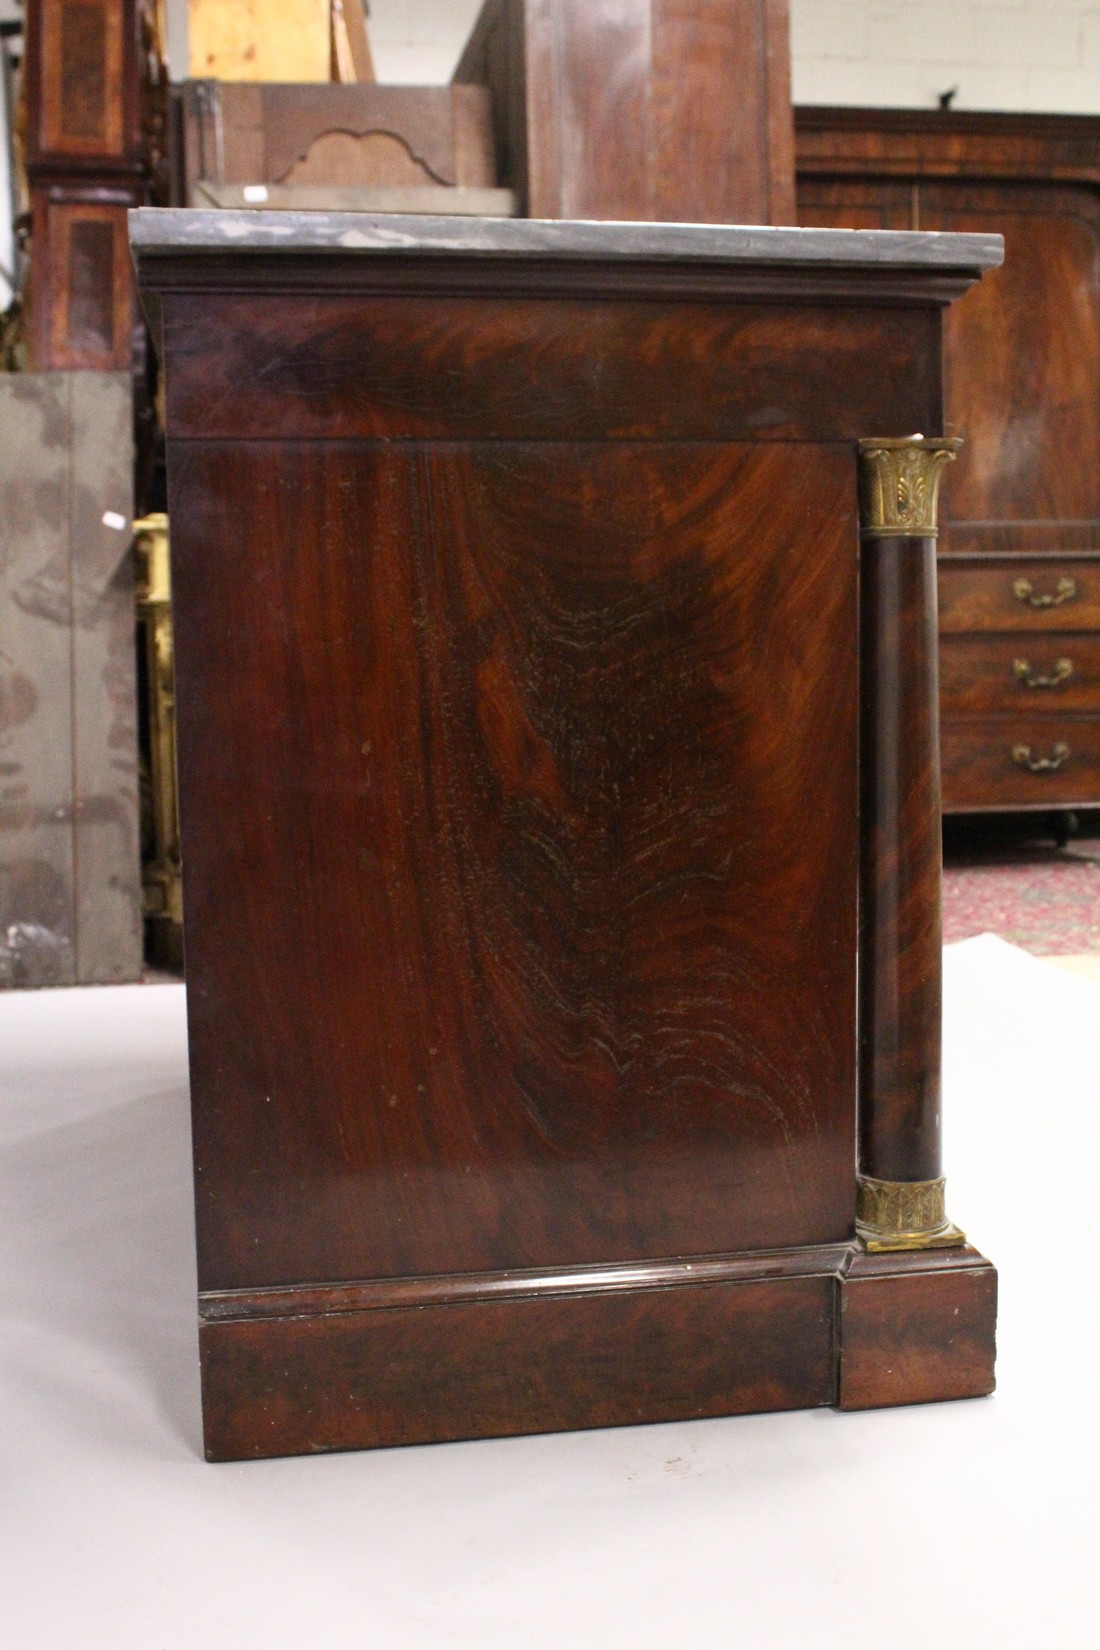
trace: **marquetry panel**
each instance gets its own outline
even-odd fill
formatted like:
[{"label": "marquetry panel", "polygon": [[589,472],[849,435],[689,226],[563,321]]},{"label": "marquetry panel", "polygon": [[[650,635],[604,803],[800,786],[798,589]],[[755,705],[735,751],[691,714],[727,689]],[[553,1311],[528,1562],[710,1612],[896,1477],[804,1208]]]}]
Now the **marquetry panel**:
[{"label": "marquetry panel", "polygon": [[63,0],[42,5],[41,38],[41,150],[72,155],[111,156],[122,153],[124,145],[124,110],[122,84],[127,8],[108,0]]},{"label": "marquetry panel", "polygon": [[79,201],[48,202],[41,218],[43,248],[49,248],[47,300],[42,317],[48,324],[48,360],[53,367],[74,368],[122,369],[129,365],[132,347],[133,305],[133,279],[126,235],[126,207]]}]

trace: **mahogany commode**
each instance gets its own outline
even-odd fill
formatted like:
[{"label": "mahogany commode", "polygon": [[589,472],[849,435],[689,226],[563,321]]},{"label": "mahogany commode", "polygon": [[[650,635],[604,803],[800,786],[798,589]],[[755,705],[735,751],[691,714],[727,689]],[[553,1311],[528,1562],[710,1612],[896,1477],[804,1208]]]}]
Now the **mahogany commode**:
[{"label": "mahogany commode", "polygon": [[[204,1410],[208,1454],[229,1458],[838,1403],[847,1408],[990,1391],[996,1273],[945,1221],[938,1159],[939,899],[933,497],[944,444],[888,438],[940,434],[942,309],[1001,257],[998,237],[609,224],[142,211],[130,220],[139,273],[166,374]],[[860,642],[858,444],[865,438],[864,559],[873,587]]]}]

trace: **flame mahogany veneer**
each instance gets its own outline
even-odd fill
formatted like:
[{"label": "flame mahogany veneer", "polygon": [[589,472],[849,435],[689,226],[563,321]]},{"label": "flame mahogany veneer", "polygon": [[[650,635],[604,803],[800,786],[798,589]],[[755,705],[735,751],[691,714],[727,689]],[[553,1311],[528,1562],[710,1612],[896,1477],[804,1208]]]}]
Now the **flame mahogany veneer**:
[{"label": "flame mahogany veneer", "polygon": [[[996,256],[977,238],[805,237],[807,232],[378,220],[141,212],[133,224],[139,271],[166,369],[204,1409],[208,1454],[219,1459],[831,1404],[859,1407],[991,1390],[995,1272],[973,1249],[867,1257],[854,1239],[857,1100],[857,902],[861,863],[858,437],[939,431],[941,309]],[[928,822],[911,811],[862,858],[882,889]],[[938,866],[925,861],[903,895],[918,924],[938,921]],[[907,995],[935,997],[922,952],[895,973]],[[892,683],[865,671],[862,689],[908,703],[904,661]],[[934,739],[914,712],[910,761],[935,768]]]}]

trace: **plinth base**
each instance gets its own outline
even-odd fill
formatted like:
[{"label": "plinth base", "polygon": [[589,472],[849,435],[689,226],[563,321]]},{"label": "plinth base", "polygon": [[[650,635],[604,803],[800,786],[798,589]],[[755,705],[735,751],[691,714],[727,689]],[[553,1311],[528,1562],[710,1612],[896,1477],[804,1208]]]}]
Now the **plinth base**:
[{"label": "plinth base", "polygon": [[972,1247],[915,1252],[854,1255],[840,1289],[840,1346],[838,1408],[852,1410],[987,1395],[994,1389],[997,1276],[995,1268]]},{"label": "plinth base", "polygon": [[533,1273],[509,1273],[204,1295],[199,1304],[207,1458],[223,1460],[631,1424],[831,1405],[852,1409],[982,1395],[993,1390],[996,1271],[972,1248],[874,1256],[848,1243],[812,1249]]}]

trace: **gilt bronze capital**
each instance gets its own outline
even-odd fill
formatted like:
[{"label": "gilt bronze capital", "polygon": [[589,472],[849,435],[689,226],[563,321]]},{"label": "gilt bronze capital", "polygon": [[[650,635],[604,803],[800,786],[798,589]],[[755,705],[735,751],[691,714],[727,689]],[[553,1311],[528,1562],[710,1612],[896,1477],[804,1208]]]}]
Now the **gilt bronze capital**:
[{"label": "gilt bronze capital", "polygon": [[957,438],[928,438],[918,435],[906,438],[859,441],[860,473],[861,531],[867,537],[936,537],[939,483],[944,465],[954,459],[963,442]]}]

